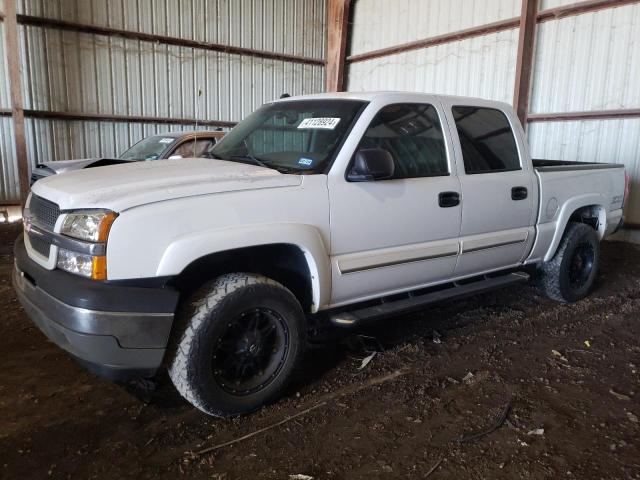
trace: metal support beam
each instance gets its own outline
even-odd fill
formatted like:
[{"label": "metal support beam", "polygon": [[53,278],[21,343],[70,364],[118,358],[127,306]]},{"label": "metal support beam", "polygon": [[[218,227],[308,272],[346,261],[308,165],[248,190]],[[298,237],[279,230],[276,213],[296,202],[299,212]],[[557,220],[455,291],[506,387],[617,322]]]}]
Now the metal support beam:
[{"label": "metal support beam", "polygon": [[348,23],[350,7],[350,0],[329,0],[327,28],[327,51],[326,74],[326,92],[336,92],[344,90],[345,68],[345,62],[348,32]]},{"label": "metal support beam", "polygon": [[444,34],[426,38],[415,41],[381,49],[354,55],[347,57],[347,62],[351,63],[364,61],[411,51],[423,49],[439,45],[490,34],[512,29],[517,28],[519,24],[519,18],[512,18],[479,26]]},{"label": "metal support beam", "polygon": [[29,191],[29,168],[27,155],[21,79],[21,66],[16,5],[16,0],[5,0],[5,16],[4,20],[5,38],[5,46],[9,75],[12,120],[13,120],[14,143],[19,177],[20,193],[23,204]]},{"label": "metal support beam", "polygon": [[591,120],[614,119],[636,118],[640,118],[640,108],[636,109],[626,109],[604,110],[585,111],[575,112],[549,113],[543,113],[527,114],[527,122],[531,123],[536,122],[549,122],[568,121]]},{"label": "metal support beam", "polygon": [[542,11],[537,16],[538,23],[564,18],[585,13],[597,11],[605,9],[618,7],[638,3],[639,0],[586,0]]},{"label": "metal support beam", "polygon": [[537,24],[536,20],[537,16],[538,0],[522,0],[521,14],[520,18],[518,51],[517,56],[516,72],[513,105],[520,120],[523,126],[526,126],[526,120],[531,90],[531,82],[533,70],[533,59],[534,55]]},{"label": "metal support beam", "polygon": [[120,29],[102,26],[82,24],[78,23],[27,15],[18,15],[17,19],[19,24],[48,28],[113,37],[114,36],[130,39],[144,41],[166,45],[178,46],[254,57],[320,66],[325,65],[325,61],[321,59],[253,49],[200,41],[185,39],[174,37]]},{"label": "metal support beam", "polygon": [[[418,40],[359,54],[349,56],[345,59],[349,63],[359,62],[388,56],[415,50],[425,49],[434,46],[513,29],[519,27],[521,18],[517,17],[498,21],[483,25]],[[548,21],[600,10],[638,3],[640,0],[587,0],[537,12],[536,19],[539,24]]]},{"label": "metal support beam", "polygon": [[[205,119],[182,118],[170,117],[161,117],[137,115],[128,115],[108,114],[54,111],[23,109],[25,118],[34,118],[73,121],[93,121],[110,122],[133,123],[152,123],[163,124],[186,125],[194,125],[227,128],[231,128],[235,126],[237,122]],[[12,112],[8,109],[0,109],[0,117],[5,116],[11,116]]]}]

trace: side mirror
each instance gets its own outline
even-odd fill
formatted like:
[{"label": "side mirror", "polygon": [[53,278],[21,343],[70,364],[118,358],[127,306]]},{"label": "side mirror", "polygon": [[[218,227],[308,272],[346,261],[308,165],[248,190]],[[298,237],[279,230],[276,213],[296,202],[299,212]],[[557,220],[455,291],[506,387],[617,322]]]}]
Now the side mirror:
[{"label": "side mirror", "polygon": [[394,161],[392,156],[387,150],[381,149],[361,149],[356,152],[355,160],[347,176],[347,180],[351,182],[361,182],[387,179],[393,176],[395,169]]},{"label": "side mirror", "polygon": [[169,155],[168,159],[182,159],[183,157],[183,156],[179,154],[175,154],[170,156]]}]

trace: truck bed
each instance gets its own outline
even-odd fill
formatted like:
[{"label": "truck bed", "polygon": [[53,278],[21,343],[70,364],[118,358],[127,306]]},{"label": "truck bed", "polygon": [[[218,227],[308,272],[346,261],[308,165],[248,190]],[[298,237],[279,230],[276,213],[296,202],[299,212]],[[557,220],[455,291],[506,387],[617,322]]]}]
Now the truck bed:
[{"label": "truck bed", "polygon": [[532,159],[532,163],[535,170],[547,172],[558,171],[589,170],[600,169],[619,168],[624,168],[623,164],[607,163],[585,162],[573,161],[538,159]]}]

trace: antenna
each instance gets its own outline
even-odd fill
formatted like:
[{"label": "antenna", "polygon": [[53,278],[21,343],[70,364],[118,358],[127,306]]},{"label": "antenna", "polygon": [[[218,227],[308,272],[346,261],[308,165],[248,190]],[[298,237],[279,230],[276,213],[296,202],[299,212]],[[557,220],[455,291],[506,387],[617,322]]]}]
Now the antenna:
[{"label": "antenna", "polygon": [[193,153],[194,158],[196,155],[196,145],[198,133],[197,128],[198,128],[199,110],[199,99],[202,95],[202,88],[198,87],[196,102],[195,107],[195,132],[194,136]]}]

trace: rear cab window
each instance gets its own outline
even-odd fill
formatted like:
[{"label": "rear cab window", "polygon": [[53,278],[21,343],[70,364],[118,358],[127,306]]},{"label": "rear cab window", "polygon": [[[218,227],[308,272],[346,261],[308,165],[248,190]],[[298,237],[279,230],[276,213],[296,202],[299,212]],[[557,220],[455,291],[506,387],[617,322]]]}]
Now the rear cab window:
[{"label": "rear cab window", "polygon": [[464,166],[466,174],[478,174],[504,172],[522,170],[516,141],[513,130],[505,113],[497,109],[485,107],[471,106],[453,106],[452,111],[462,151]]}]

